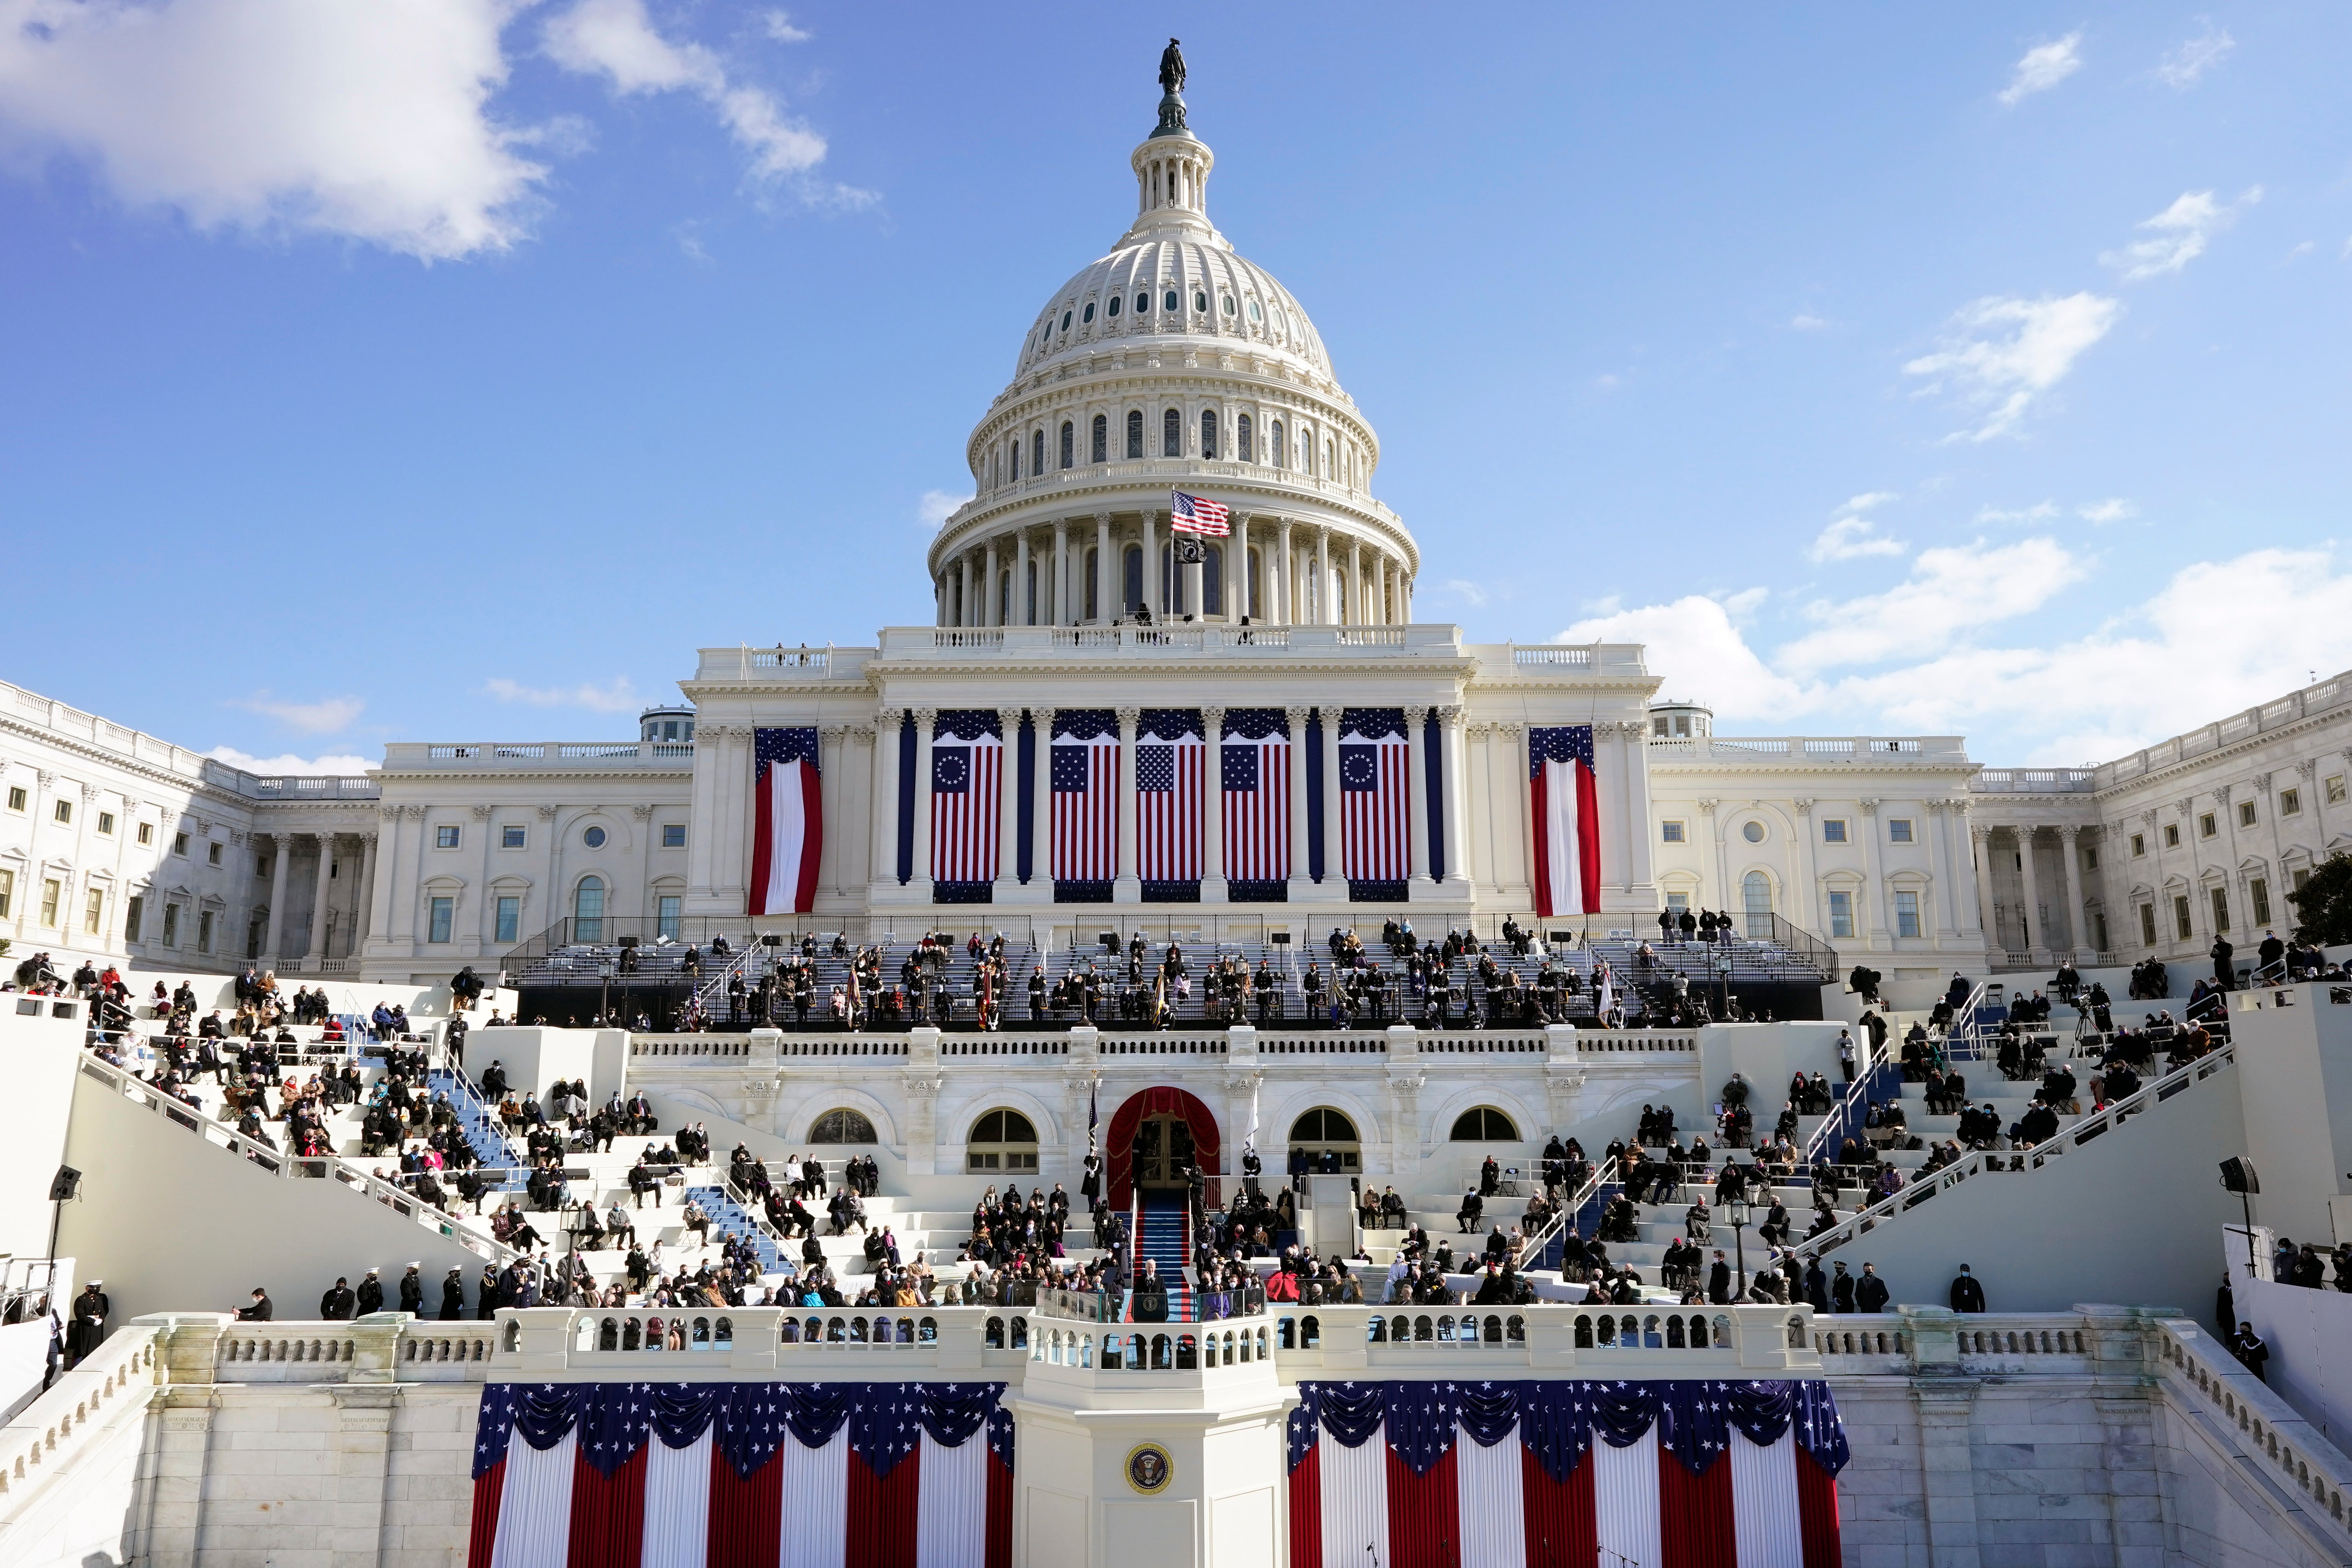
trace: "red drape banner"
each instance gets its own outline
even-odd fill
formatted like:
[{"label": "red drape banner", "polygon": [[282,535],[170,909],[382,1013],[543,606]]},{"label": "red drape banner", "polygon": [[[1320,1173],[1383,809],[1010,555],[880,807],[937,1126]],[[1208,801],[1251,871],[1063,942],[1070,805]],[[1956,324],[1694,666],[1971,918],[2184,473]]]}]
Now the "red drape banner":
[{"label": "red drape banner", "polygon": [[1155,1086],[1130,1097],[1118,1107],[1111,1119],[1104,1153],[1109,1176],[1108,1201],[1114,1209],[1125,1209],[1132,1192],[1132,1147],[1138,1128],[1146,1115],[1181,1114],[1194,1139],[1197,1158],[1203,1171],[1215,1175],[1221,1158],[1221,1142],[1216,1121],[1205,1103],[1187,1091],[1170,1086]]}]

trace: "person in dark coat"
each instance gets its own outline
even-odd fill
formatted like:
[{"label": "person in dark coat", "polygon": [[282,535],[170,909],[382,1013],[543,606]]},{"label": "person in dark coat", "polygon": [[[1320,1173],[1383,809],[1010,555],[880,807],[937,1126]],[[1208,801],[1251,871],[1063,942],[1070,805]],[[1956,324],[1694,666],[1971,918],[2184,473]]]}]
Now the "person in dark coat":
[{"label": "person in dark coat", "polygon": [[1875,1275],[1874,1264],[1865,1261],[1862,1276],[1855,1283],[1855,1310],[1864,1313],[1879,1313],[1885,1311],[1891,1293],[1884,1279]]},{"label": "person in dark coat", "polygon": [[443,1284],[439,1321],[463,1321],[464,1311],[462,1268],[451,1268]]},{"label": "person in dark coat", "polygon": [[1985,1294],[1979,1281],[1973,1277],[1969,1265],[1962,1264],[1949,1289],[1949,1305],[1953,1311],[1982,1313],[1987,1310]]},{"label": "person in dark coat", "polygon": [[319,1314],[322,1320],[348,1321],[353,1317],[356,1302],[355,1294],[349,1286],[347,1277],[338,1277],[331,1288],[322,1294]]},{"label": "person in dark coat", "polygon": [[1817,1257],[1809,1261],[1804,1279],[1803,1292],[1805,1300],[1811,1304],[1817,1314],[1826,1314],[1830,1310],[1830,1300],[1826,1278],[1822,1270],[1819,1260]]},{"label": "person in dark coat", "polygon": [[356,1311],[359,1316],[366,1316],[383,1311],[384,1295],[378,1270],[370,1268],[356,1290]]},{"label": "person in dark coat", "polygon": [[2231,1352],[2249,1372],[2266,1384],[2265,1365],[2269,1353],[2266,1344],[2261,1340],[2250,1321],[2242,1321],[2237,1331],[2228,1342]]},{"label": "person in dark coat", "polygon": [[2235,947],[2224,937],[2217,937],[2209,952],[2212,959],[2215,980],[2218,988],[2225,992],[2231,989],[2233,982],[2232,962]]},{"label": "person in dark coat", "polygon": [[423,1289],[418,1263],[413,1261],[407,1267],[398,1287],[399,1310],[421,1319],[423,1315]]},{"label": "person in dark coat", "polygon": [[1832,1310],[1837,1313],[1849,1314],[1855,1310],[1854,1279],[1843,1261],[1834,1263],[1834,1275],[1831,1282]]},{"label": "person in dark coat", "polygon": [[239,1321],[268,1322],[274,1319],[274,1307],[264,1288],[255,1288],[251,1292],[251,1302],[248,1306],[236,1310],[235,1316]]},{"label": "person in dark coat", "polygon": [[110,1300],[101,1289],[103,1280],[92,1279],[72,1301],[66,1336],[66,1349],[69,1365],[76,1364],[96,1349],[105,1337],[107,1318],[110,1311]]},{"label": "person in dark coat", "polygon": [[1731,1269],[1722,1250],[1717,1248],[1714,1253],[1707,1287],[1707,1300],[1713,1304],[1727,1304],[1730,1302],[1732,1284]]}]

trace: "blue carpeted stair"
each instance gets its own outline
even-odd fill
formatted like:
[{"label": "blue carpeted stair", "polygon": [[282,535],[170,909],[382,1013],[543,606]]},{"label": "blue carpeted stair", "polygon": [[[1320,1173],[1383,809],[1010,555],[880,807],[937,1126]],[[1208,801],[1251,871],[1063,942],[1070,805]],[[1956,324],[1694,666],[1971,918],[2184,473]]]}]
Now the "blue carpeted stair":
[{"label": "blue carpeted stair", "polygon": [[520,1152],[509,1142],[495,1118],[486,1108],[473,1083],[461,1073],[437,1068],[427,1072],[426,1085],[429,1094],[446,1094],[467,1142],[485,1166],[518,1168],[485,1178],[491,1191],[520,1190],[526,1183],[519,1168],[528,1163]]},{"label": "blue carpeted stair", "polygon": [[718,1185],[697,1185],[687,1188],[687,1198],[699,1206],[709,1216],[714,1236],[747,1237],[765,1272],[774,1273],[778,1267],[777,1243],[764,1232],[747,1211]]},{"label": "blue carpeted stair", "polygon": [[1134,1255],[1137,1270],[1147,1258],[1156,1263],[1158,1276],[1169,1285],[1171,1321],[1192,1321],[1192,1289],[1185,1283],[1189,1255],[1189,1206],[1186,1195],[1179,1191],[1149,1192],[1139,1195],[1139,1228]]},{"label": "blue carpeted stair", "polygon": [[[1569,1225],[1582,1238],[1589,1239],[1595,1235],[1608,1203],[1622,1192],[1622,1184],[1607,1183],[1599,1187],[1591,1199],[1570,1217]],[[1564,1250],[1565,1234],[1565,1230],[1553,1235],[1546,1244],[1534,1268],[1555,1271],[1560,1268]]]}]

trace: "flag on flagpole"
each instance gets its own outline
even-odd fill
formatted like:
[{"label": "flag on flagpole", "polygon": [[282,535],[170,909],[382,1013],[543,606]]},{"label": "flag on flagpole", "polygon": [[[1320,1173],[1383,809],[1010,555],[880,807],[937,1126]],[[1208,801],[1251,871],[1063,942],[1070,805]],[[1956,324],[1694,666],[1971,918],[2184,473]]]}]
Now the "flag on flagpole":
[{"label": "flag on flagpole", "polygon": [[814,727],[754,729],[754,807],[749,913],[755,915],[812,910],[824,845],[819,732]]},{"label": "flag on flagpole", "polygon": [[1230,532],[1228,510],[1224,505],[1180,491],[1171,491],[1171,531],[1212,537],[1228,537]]},{"label": "flag on flagpole", "polygon": [[1531,727],[1528,731],[1534,901],[1538,918],[1599,913],[1601,899],[1600,835],[1595,777],[1594,731],[1591,726]]}]

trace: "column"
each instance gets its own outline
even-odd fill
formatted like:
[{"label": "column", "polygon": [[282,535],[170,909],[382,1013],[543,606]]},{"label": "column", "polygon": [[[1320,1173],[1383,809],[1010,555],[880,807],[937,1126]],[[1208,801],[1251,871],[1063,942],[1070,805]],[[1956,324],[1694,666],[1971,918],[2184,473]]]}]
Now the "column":
[{"label": "column", "polygon": [[902,721],[900,709],[887,708],[876,717],[876,763],[871,792],[871,843],[868,878],[873,883],[897,882],[896,860],[899,761]]},{"label": "column", "polygon": [[1930,1380],[1913,1379],[1910,1391],[1917,1412],[1923,1519],[1927,1537],[1927,1562],[1935,1568],[1977,1568],[1980,1562],[1979,1524],[1976,1510],[1971,1407],[1979,1381],[1947,1375]]},{"label": "column", "polygon": [[[353,949],[358,952],[359,943],[373,933],[373,891],[377,868],[378,835],[362,835],[362,864],[360,881],[355,890],[359,919],[359,927]],[[273,928],[276,919],[277,895],[273,892]],[[273,929],[272,946],[275,952],[275,932]],[[484,892],[487,898],[487,879]]]},{"label": "column", "polygon": [[2069,945],[2079,953],[2085,952],[2088,947],[2085,932],[2086,922],[2081,878],[2079,839],[2081,829],[2077,825],[2066,825],[2058,829],[2065,861],[2067,908],[2066,937]]},{"label": "column", "polygon": [[[1123,706],[1116,710],[1120,736],[1120,763],[1118,787],[1118,856],[1114,894],[1115,900],[1125,903],[1139,902],[1140,886],[1137,853],[1137,805],[1135,792],[1135,749],[1139,707]],[[1147,539],[1150,526],[1147,513]]]},{"label": "column", "polygon": [[1447,889],[1466,894],[1471,890],[1465,852],[1466,835],[1465,831],[1463,708],[1450,705],[1437,709],[1441,722],[1443,810],[1441,814],[1444,858],[1444,884]]},{"label": "column", "polygon": [[[837,724],[820,727],[820,796],[824,825],[848,826],[845,797],[849,787],[845,762],[850,728]],[[820,884],[828,891],[837,893],[846,891],[843,878],[847,857],[846,840],[828,832],[821,850]],[[653,843],[649,837],[646,845],[646,885],[645,914],[649,920],[657,914],[651,889]]]},{"label": "column", "polygon": [[1975,905],[1978,930],[1989,952],[1993,947],[1993,924],[1988,903],[1988,892],[1990,877],[1990,826],[1970,823],[1969,826],[1971,848],[1971,878],[1975,891]]},{"label": "column", "polygon": [[1031,885],[1042,889],[1042,901],[1050,901],[1053,872],[1051,861],[1052,834],[1052,808],[1050,747],[1054,718],[1053,709],[1031,710],[1035,742],[1035,757],[1031,804],[1033,845]]},{"label": "column", "polygon": [[1012,593],[1013,609],[1008,624],[1024,626],[1042,624],[1047,605],[1042,601],[1050,597],[1049,594],[1039,594],[1039,603],[1032,604],[1030,583],[1032,560],[1029,531],[1024,527],[1017,535],[1017,552]]},{"label": "column", "polygon": [[938,710],[931,708],[915,709],[917,761],[913,818],[912,878],[914,884],[922,889],[927,899],[931,898],[930,826],[929,800],[934,729]]},{"label": "column", "polygon": [[2053,945],[2043,926],[2034,843],[2036,829],[2031,825],[2021,825],[2015,829],[2022,874],[2025,919],[2024,948],[2029,952]]},{"label": "column", "polygon": [[1922,935],[1935,937],[1939,947],[1954,929],[1949,914],[1952,882],[1949,848],[1947,838],[1949,818],[1949,801],[1941,800],[1927,801],[1930,873],[1935,887],[1932,896],[1933,916],[1928,910],[1922,910]]},{"label": "column", "polygon": [[1325,862],[1323,887],[1326,900],[1345,900],[1347,889],[1344,858],[1343,804],[1339,775],[1339,745],[1342,709],[1337,704],[1321,706],[1321,748]]},{"label": "column", "polygon": [[1877,815],[1880,803],[1877,799],[1864,799],[1857,802],[1862,815],[1865,867],[1864,906],[1868,913],[1857,925],[1857,938],[1863,946],[1874,949],[1887,945],[1882,939],[1893,931],[1888,892],[1885,884]]},{"label": "column", "polygon": [[333,860],[331,834],[315,835],[319,848],[319,863],[316,878],[316,899],[312,917],[310,939],[306,966],[315,971],[315,967],[326,955],[330,915],[328,901]]},{"label": "column", "polygon": [[1314,614],[1312,619],[1317,625],[1336,625],[1338,621],[1331,601],[1329,561],[1330,531],[1327,526],[1317,530],[1315,580],[1313,585]]},{"label": "column", "polygon": [[1009,901],[1018,882],[1017,865],[1018,828],[1024,802],[1018,786],[1017,752],[1020,722],[1023,711],[1018,706],[999,709],[998,712],[1003,746],[999,796],[999,868],[994,885],[994,899],[1000,902]]},{"label": "column", "polygon": [[1796,872],[1799,881],[1790,900],[1790,918],[1802,928],[1830,941],[1827,925],[1821,916],[1816,853],[1816,846],[1819,831],[1812,820],[1813,799],[1803,798],[1793,801],[1798,818],[1797,828],[1798,848]]},{"label": "column", "polygon": [[1347,568],[1348,581],[1340,603],[1344,607],[1344,616],[1349,623],[1360,626],[1369,623],[1364,589],[1360,542],[1350,536],[1347,545]]},{"label": "column", "polygon": [[1307,721],[1310,710],[1304,706],[1291,706],[1285,709],[1290,748],[1287,773],[1286,811],[1289,861],[1288,900],[1299,902],[1309,897],[1307,773]]},{"label": "column", "polygon": [[1405,708],[1404,712],[1409,741],[1410,861],[1409,900],[1430,893],[1431,870],[1429,851],[1426,752],[1426,706]]},{"label": "column", "polygon": [[1057,626],[1075,625],[1076,621],[1070,605],[1072,576],[1069,570],[1068,523],[1067,519],[1056,519],[1054,524],[1054,552],[1051,574],[1051,624]]},{"label": "column", "polygon": [[1097,614],[1094,618],[1096,624],[1108,625],[1119,613],[1113,587],[1116,568],[1110,513],[1095,513],[1097,528],[1097,561],[1095,576]]},{"label": "column", "polygon": [[999,563],[997,541],[992,537],[987,542],[985,550],[985,575],[982,597],[982,615],[978,624],[986,627],[996,627],[1005,624],[1004,611],[1008,606],[1001,603],[999,597]]},{"label": "column", "polygon": [[1296,623],[1294,595],[1296,572],[1293,559],[1292,523],[1288,519],[1280,519],[1276,524],[1276,575],[1278,579],[1275,595],[1269,601],[1269,619],[1286,626]]},{"label": "column", "polygon": [[1402,574],[1401,569],[1400,577],[1400,616],[1402,624],[1412,624],[1412,597],[1413,580],[1411,575]]},{"label": "column", "polygon": [[1223,857],[1222,788],[1222,728],[1225,710],[1221,707],[1204,707],[1200,713],[1204,741],[1202,805],[1202,898],[1204,902],[1224,902],[1229,895]]},{"label": "column", "polygon": [[1165,608],[1160,595],[1159,556],[1154,512],[1146,510],[1141,515],[1140,528],[1141,564],[1141,603],[1150,610],[1155,622],[1162,617]]},{"label": "column", "polygon": [[1529,866],[1531,852],[1531,766],[1527,749],[1528,725],[1508,722],[1497,728],[1505,742],[1506,761],[1512,781],[1507,792],[1511,822],[1507,833],[1498,826],[1496,836],[1499,846],[1507,842],[1511,848],[1509,879],[1505,879],[1498,856],[1497,883],[1523,895],[1517,901],[1532,906],[1532,880]]},{"label": "column", "polygon": [[1375,552],[1373,563],[1373,624],[1388,625],[1391,619],[1388,597],[1390,573],[1388,560],[1384,553]]},{"label": "column", "polygon": [[[265,942],[266,965],[273,970],[279,962],[288,883],[287,868],[290,856],[290,836],[281,832],[273,834],[273,859],[270,887],[270,909]],[[369,840],[372,865],[373,839]]]},{"label": "column", "polygon": [[971,577],[972,562],[970,553],[966,552],[958,560],[959,590],[954,625],[960,627],[974,625],[971,616],[973,605]]},{"label": "column", "polygon": [[[395,886],[401,849],[401,808],[395,805],[383,805],[378,807],[380,828],[377,837],[381,840],[388,832],[391,840],[384,847],[385,865],[392,868],[390,874],[380,873],[370,891],[369,930],[372,937],[382,939],[391,931],[393,889]],[[291,836],[281,836],[281,854],[291,855]]]}]

